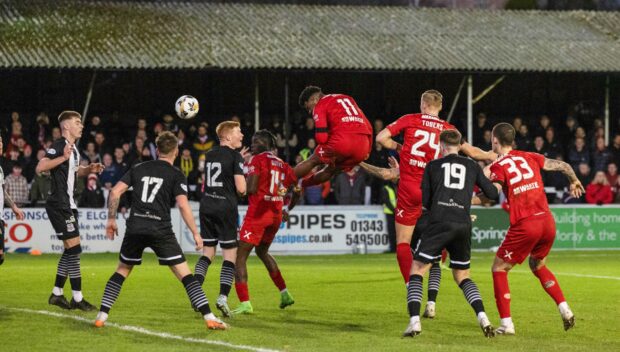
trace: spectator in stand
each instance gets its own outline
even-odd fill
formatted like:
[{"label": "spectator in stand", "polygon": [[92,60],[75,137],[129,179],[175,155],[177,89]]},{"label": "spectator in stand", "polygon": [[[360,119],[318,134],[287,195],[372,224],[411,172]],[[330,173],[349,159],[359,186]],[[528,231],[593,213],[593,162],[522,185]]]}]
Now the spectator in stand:
[{"label": "spectator in stand", "polygon": [[128,171],[129,167],[126,161],[125,154],[125,153],[122,147],[116,147],[114,150],[114,158],[113,162],[117,167],[121,175],[124,175],[125,172]]},{"label": "spectator in stand", "polygon": [[576,138],[583,138],[586,143],[586,147],[589,148],[589,146],[587,142],[587,135],[584,127],[579,126],[579,127],[576,128],[574,136],[576,140]]},{"label": "spectator in stand", "polygon": [[[606,179],[607,177],[608,182],[612,187],[613,188],[615,184],[618,177],[618,167],[616,163],[612,162],[610,162],[607,166]],[[614,193],[618,191],[613,189]]]},{"label": "spectator in stand", "polygon": [[103,133],[104,129],[99,116],[92,116],[90,122],[87,126],[84,127],[84,131],[82,135],[82,139],[87,142],[90,141],[94,141],[97,133]]},{"label": "spectator in stand", "polygon": [[[76,177],[75,180],[74,197],[74,201],[76,204],[80,202],[79,201],[81,197],[81,195],[85,188],[86,184],[86,180],[87,176],[82,176],[84,177]],[[85,159],[81,158],[83,159],[80,159],[80,166],[84,166],[86,167],[89,165],[89,161]]]},{"label": "spectator in stand", "polygon": [[612,160],[617,166],[620,166],[620,133],[616,133],[614,137],[613,136],[612,144],[609,149],[611,154]]},{"label": "spectator in stand", "polygon": [[285,126],[281,123],[280,119],[276,117],[272,121],[272,126],[271,130],[274,134],[276,138],[276,145],[278,149],[278,154],[286,157],[283,159],[290,159],[285,154],[287,143],[289,147],[289,154],[294,155],[296,151],[299,141],[297,135],[294,131],[289,131],[289,136],[288,141],[285,137],[285,133],[284,130]]},{"label": "spectator in stand", "polygon": [[577,176],[580,181],[581,181],[582,185],[587,185],[591,183],[592,177],[591,169],[588,163],[581,163],[578,165],[577,172]]},{"label": "spectator in stand", "polygon": [[5,154],[8,158],[12,150],[19,150],[18,144],[18,140],[24,140],[24,137],[22,129],[22,123],[19,121],[13,121],[11,124],[11,129],[10,136],[8,141],[5,145]]},{"label": "spectator in stand", "polygon": [[[585,146],[585,140],[582,138],[576,138],[574,142],[574,146],[569,149],[568,156],[568,162],[573,168],[576,172],[581,163],[590,164],[590,156],[588,151]],[[589,184],[587,183],[581,183],[584,184]]]},{"label": "spectator in stand", "polygon": [[38,161],[35,156],[32,155],[33,153],[32,149],[28,144],[24,149],[22,160],[21,164],[23,165],[23,174],[26,178],[29,184],[32,181],[35,175],[35,171]]},{"label": "spectator in stand", "polygon": [[532,140],[530,136],[528,126],[524,124],[522,124],[519,129],[516,137],[515,140],[518,151],[519,150],[525,151],[530,150],[532,142]]},{"label": "spectator in stand", "polygon": [[22,166],[16,162],[12,167],[12,173],[5,177],[5,184],[4,189],[11,197],[16,205],[21,208],[28,204],[29,191],[28,182],[22,174]]},{"label": "spectator in stand", "polygon": [[491,130],[484,130],[482,134],[482,138],[481,140],[476,146],[485,151],[487,151],[491,150],[492,146],[491,145],[491,140],[492,134]]},{"label": "spectator in stand", "polygon": [[215,140],[209,137],[208,132],[208,125],[206,122],[202,122],[199,126],[197,131],[197,135],[194,141],[192,146],[194,150],[198,156],[206,153],[213,147]]},{"label": "spectator in stand", "polygon": [[307,143],[310,138],[314,138],[315,129],[315,125],[314,121],[312,117],[308,117],[305,121],[304,125],[297,131],[297,133],[299,140],[299,145],[302,146],[307,145]]},{"label": "spectator in stand", "polygon": [[113,143],[106,143],[106,139],[105,135],[103,131],[100,131],[95,133],[95,139],[94,139],[97,152],[100,155],[107,154],[105,153],[111,154],[112,150],[110,146]]},{"label": "spectator in stand", "polygon": [[[474,128],[473,141],[472,145],[478,145],[483,143],[484,135],[485,130],[491,130],[491,126],[488,122],[487,115],[482,112],[476,115],[477,122],[476,125],[477,128]],[[490,150],[488,149],[482,149],[485,150]]]},{"label": "spectator in stand", "polygon": [[616,192],[614,196],[614,203],[620,203],[620,174],[617,179],[615,181],[611,186],[616,189]]},{"label": "spectator in stand", "polygon": [[[604,127],[596,127],[591,135],[592,136],[590,142],[589,146],[590,150],[595,150],[597,147],[597,142],[600,137],[604,140],[605,136],[605,132]],[[605,147],[605,142],[604,145]]]},{"label": "spectator in stand", "polygon": [[[148,156],[148,160],[156,159],[157,155],[156,147],[155,146],[152,140],[148,139],[147,137],[147,133],[141,130],[137,132],[136,137],[138,137],[144,140],[144,146],[141,153],[142,156]],[[157,124],[154,129],[154,130],[159,131],[157,130],[161,131],[161,124]],[[148,154],[144,151],[148,151]]]},{"label": "spectator in stand", "polygon": [[603,171],[597,171],[595,176],[591,183],[586,187],[586,192],[585,197],[587,203],[600,205],[605,204],[611,204],[613,201],[613,195],[612,190]]},{"label": "spectator in stand", "polygon": [[111,189],[123,175],[122,171],[119,166],[114,163],[112,157],[109,153],[103,154],[103,164],[105,168],[101,173],[99,177],[101,184],[107,189]]},{"label": "spectator in stand", "polygon": [[564,129],[560,132],[562,132],[560,138],[563,145],[566,146],[572,145],[575,137],[575,133],[578,126],[577,121],[574,117],[570,116],[566,119],[566,120]]},{"label": "spectator in stand", "polygon": [[523,123],[523,121],[521,117],[520,116],[516,116],[513,120],[513,122],[512,124],[516,132],[520,131],[520,128]]},{"label": "spectator in stand", "polygon": [[[330,180],[322,184],[310,186],[303,189],[303,204],[308,205],[323,205],[331,190],[331,185]],[[320,167],[316,167],[312,172],[317,172]],[[301,158],[300,162],[305,159]]]},{"label": "spectator in stand", "polygon": [[95,143],[93,142],[88,142],[86,145],[86,149],[83,151],[84,157],[90,161],[90,163],[97,163],[101,162],[101,157],[99,153],[97,152]]},{"label": "spectator in stand", "polygon": [[183,129],[179,129],[177,133],[178,142],[179,150],[188,149],[191,151],[191,144],[187,138],[186,135],[185,131]]},{"label": "spectator in stand", "polygon": [[[549,187],[553,187],[557,190],[562,190],[565,188],[569,187],[568,180],[562,173],[558,172],[545,172],[543,169],[543,182],[545,186]],[[563,161],[562,155],[558,155],[555,159],[558,160]]]},{"label": "spectator in stand", "polygon": [[313,154],[314,150],[316,147],[316,143],[315,139],[311,137],[311,138],[308,139],[306,143],[306,147],[300,150],[299,154],[302,158],[302,160],[305,160]]},{"label": "spectator in stand", "polygon": [[534,137],[539,136],[544,137],[546,133],[546,131],[550,126],[550,121],[551,123],[549,116],[545,115],[542,115],[539,120],[539,124],[536,127],[534,131]]},{"label": "spectator in stand", "polygon": [[[51,180],[50,171],[37,174],[36,172],[31,184],[30,193],[30,204],[33,206],[44,206],[48,196],[51,189]],[[42,149],[38,149],[36,157],[37,163],[46,155],[46,151]]]},{"label": "spectator in stand", "polygon": [[[179,128],[179,126],[175,123],[173,115],[167,114],[163,116],[162,130],[165,131],[170,131],[174,133],[178,132]],[[156,133],[157,136],[160,133]]]},{"label": "spectator in stand", "polygon": [[376,136],[380,131],[384,129],[384,122],[382,119],[378,118],[373,121],[373,136],[376,137]]},{"label": "spectator in stand", "polygon": [[190,149],[185,148],[181,150],[181,155],[175,160],[174,165],[180,169],[187,179],[190,186],[196,184],[198,177],[198,172],[193,160]]},{"label": "spectator in stand", "polygon": [[32,134],[30,139],[37,150],[44,147],[46,138],[51,135],[51,129],[49,125],[49,118],[47,114],[42,112],[36,117],[36,124],[34,128],[32,128]]},{"label": "spectator in stand", "polygon": [[555,129],[550,125],[545,132],[545,142],[547,151],[550,158],[555,159],[559,156],[564,156],[563,147],[557,139],[555,135]]},{"label": "spectator in stand", "polygon": [[104,195],[102,190],[99,186],[97,180],[97,175],[93,173],[88,175],[86,186],[80,197],[78,204],[79,208],[101,208],[105,206],[105,200]]},{"label": "spectator in stand", "polygon": [[547,156],[547,151],[545,147],[544,140],[542,136],[536,136],[530,150],[532,152],[538,153]]},{"label": "spectator in stand", "polygon": [[347,172],[340,173],[335,178],[333,186],[335,198],[338,204],[343,205],[364,205],[365,191],[368,181],[368,176],[366,172],[358,166],[356,166]]},{"label": "spectator in stand", "polygon": [[59,127],[53,127],[52,130],[51,134],[52,138],[52,141],[55,141],[61,138],[62,136],[61,131]]},{"label": "spectator in stand", "polygon": [[591,157],[592,161],[593,171],[597,172],[598,171],[603,171],[606,169],[607,165],[612,159],[611,153],[609,151],[606,147],[604,137],[599,137],[596,142],[595,148],[593,152]]}]

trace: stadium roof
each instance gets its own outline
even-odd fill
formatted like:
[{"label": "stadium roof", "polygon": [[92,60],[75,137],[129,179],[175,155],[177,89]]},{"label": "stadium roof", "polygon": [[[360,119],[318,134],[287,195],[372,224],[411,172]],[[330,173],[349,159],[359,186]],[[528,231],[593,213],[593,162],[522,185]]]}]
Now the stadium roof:
[{"label": "stadium roof", "polygon": [[327,69],[350,70],[421,70],[595,72],[620,72],[620,12],[556,11],[511,11],[424,9],[396,7],[229,4],[160,2],[74,1],[0,1],[0,68],[178,69]]}]

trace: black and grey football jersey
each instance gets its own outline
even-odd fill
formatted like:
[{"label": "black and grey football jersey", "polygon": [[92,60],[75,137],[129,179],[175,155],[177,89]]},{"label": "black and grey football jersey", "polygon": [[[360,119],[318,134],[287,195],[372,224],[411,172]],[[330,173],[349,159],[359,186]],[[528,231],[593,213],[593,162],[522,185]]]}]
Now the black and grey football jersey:
[{"label": "black and grey football jersey", "polygon": [[172,228],[170,213],[171,208],[175,203],[177,195],[187,195],[187,182],[183,173],[177,168],[165,161],[155,160],[138,164],[133,167],[119,180],[133,188],[130,216],[127,222],[127,233],[152,233],[153,231],[170,232]]},{"label": "black and grey football jersey", "polygon": [[[57,207],[65,209],[78,209],[74,197],[74,188],[80,161],[80,155],[75,144],[74,145],[71,158],[54,168],[50,170],[51,178],[51,186],[46,205],[52,207]],[[69,143],[63,136],[60,139],[56,140],[46,152],[45,158],[54,159],[59,157],[63,157],[65,146]]]},{"label": "black and grey football jersey", "polygon": [[236,208],[237,204],[237,192],[234,177],[236,175],[243,175],[243,160],[239,152],[225,146],[215,146],[207,152],[205,156],[204,179],[202,189],[201,209],[208,207],[217,207],[221,209],[223,202],[230,208]]},{"label": "black and grey football jersey", "polygon": [[431,161],[425,168],[422,184],[422,204],[430,213],[430,222],[437,222],[447,221],[456,222],[470,222],[470,209],[474,186],[478,185],[488,198],[497,200],[499,196],[497,189],[484,175],[483,171],[477,163],[470,159],[454,154],[450,154],[442,158]]}]

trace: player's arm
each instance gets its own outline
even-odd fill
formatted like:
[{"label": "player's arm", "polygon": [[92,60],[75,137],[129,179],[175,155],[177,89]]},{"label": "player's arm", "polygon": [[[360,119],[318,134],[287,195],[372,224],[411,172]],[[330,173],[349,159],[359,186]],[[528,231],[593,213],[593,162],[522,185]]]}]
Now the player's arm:
[{"label": "player's arm", "polygon": [[387,128],[385,128],[377,134],[376,139],[375,137],[376,142],[383,146],[385,148],[391,150],[395,150],[399,152],[402,150],[402,145],[393,140],[391,131]]},{"label": "player's arm", "polygon": [[493,183],[486,177],[481,169],[477,165],[473,166],[477,168],[476,183],[481,190],[482,190],[484,194],[488,199],[496,202],[499,201],[499,190],[502,188],[497,183]]},{"label": "player's arm", "polygon": [[196,243],[196,250],[200,250],[203,246],[203,242],[199,232],[197,228],[194,216],[186,194],[180,194],[175,197],[182,219],[188,228],[189,228],[193,235],[194,239]]},{"label": "player's arm", "polygon": [[358,164],[367,172],[371,175],[378,178],[385,180],[396,180],[400,177],[399,168],[383,168],[372,165],[363,162]]},{"label": "player's arm", "polygon": [[18,207],[17,206],[12,199],[9,194],[5,189],[3,189],[4,197],[6,205],[8,205],[13,211],[16,216],[17,220],[23,220],[24,218],[24,214],[22,210]]},{"label": "player's arm", "polygon": [[[58,147],[53,146],[47,151],[46,156],[41,159],[38,163],[34,171],[39,174],[53,169],[70,159],[73,151],[73,144],[67,144],[61,149]],[[63,155],[57,155],[61,153]]]},{"label": "player's arm", "polygon": [[240,175],[234,175],[235,186],[236,188],[237,193],[240,197],[244,197],[245,196],[247,191],[247,186],[246,179],[242,174]]},{"label": "player's arm", "polygon": [[249,174],[247,178],[247,194],[250,195],[256,194],[257,190],[258,190],[259,178],[258,174]]},{"label": "player's arm", "polygon": [[125,182],[121,180],[112,188],[109,194],[108,199],[108,219],[106,227],[106,236],[111,240],[113,240],[115,235],[118,235],[118,227],[116,223],[116,218],[119,204],[122,194],[126,192],[129,187]]},{"label": "player's arm", "polygon": [[92,163],[87,166],[80,166],[77,173],[79,178],[80,177],[85,177],[89,175],[90,173],[94,173],[98,174],[102,172],[105,168],[104,164],[98,163]]},{"label": "player's arm", "polygon": [[328,125],[327,112],[322,104],[317,104],[314,109],[313,114],[313,118],[315,122],[315,140],[319,145],[327,143],[329,136],[329,130]]},{"label": "player's arm", "polygon": [[545,158],[544,163],[543,170],[548,171],[559,171],[566,175],[569,180],[570,184],[570,192],[573,197],[578,198],[586,191],[583,186],[577,177],[574,171],[570,165],[566,162],[554,159]]},{"label": "player's arm", "polygon": [[465,141],[461,146],[460,150],[466,155],[470,157],[475,160],[490,161],[494,161],[498,158],[497,154],[492,151],[486,152],[479,148],[475,147]]}]

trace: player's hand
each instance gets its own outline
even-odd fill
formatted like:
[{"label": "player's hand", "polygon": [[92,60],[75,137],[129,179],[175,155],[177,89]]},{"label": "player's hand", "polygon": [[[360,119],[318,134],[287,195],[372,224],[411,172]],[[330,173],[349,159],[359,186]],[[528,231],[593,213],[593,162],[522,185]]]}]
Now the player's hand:
[{"label": "player's hand", "polygon": [[283,210],[282,217],[282,222],[288,222],[289,218],[289,214],[288,210]]},{"label": "player's hand", "polygon": [[63,152],[63,157],[65,160],[69,160],[70,159],[72,155],[74,143],[69,143],[65,145]]},{"label": "player's hand", "polygon": [[195,244],[195,249],[198,251],[202,250],[203,246],[203,241],[200,235],[201,234],[195,233],[193,235],[196,245]]},{"label": "player's hand", "polygon": [[25,216],[23,211],[19,208],[16,206],[15,205],[12,209],[15,215],[17,220],[24,220]]},{"label": "player's hand", "polygon": [[111,240],[113,240],[115,236],[119,235],[118,234],[118,227],[115,220],[113,219],[109,219],[106,226],[106,237]]},{"label": "player's hand", "polygon": [[572,197],[577,198],[581,197],[585,192],[585,190],[583,186],[579,180],[577,180],[570,184],[570,192]]},{"label": "player's hand", "polygon": [[252,156],[250,151],[248,147],[242,147],[241,151],[240,152],[242,158],[247,162],[251,157]]},{"label": "player's hand", "polygon": [[388,161],[390,168],[394,168],[398,169],[399,167],[399,163],[397,159],[395,157],[391,156],[388,159]]},{"label": "player's hand", "polygon": [[102,172],[105,168],[105,167],[103,164],[99,163],[92,163],[88,165],[90,174],[91,173],[95,173],[98,174]]}]

